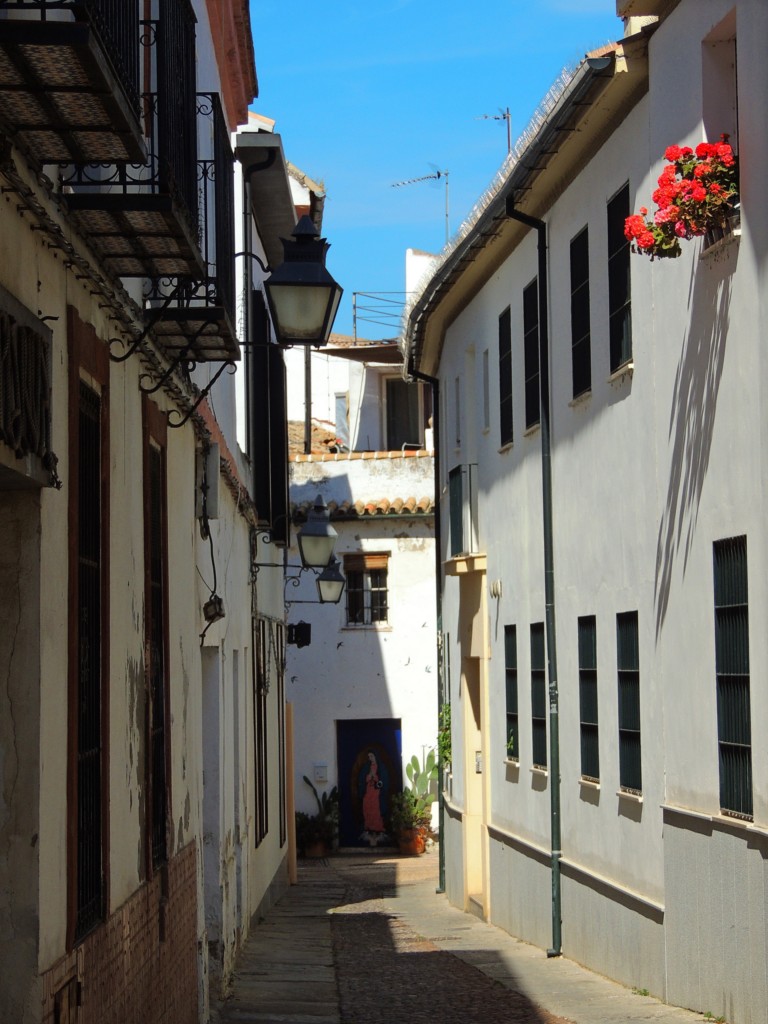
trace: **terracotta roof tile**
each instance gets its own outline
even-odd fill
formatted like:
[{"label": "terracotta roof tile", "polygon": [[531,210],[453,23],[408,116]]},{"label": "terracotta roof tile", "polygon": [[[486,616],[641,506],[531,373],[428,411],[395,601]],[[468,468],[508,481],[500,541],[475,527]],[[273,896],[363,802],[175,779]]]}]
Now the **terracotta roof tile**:
[{"label": "terracotta roof tile", "polygon": [[[430,516],[434,514],[434,501],[429,497],[425,496],[420,498],[410,497],[404,499],[400,497],[372,499],[367,501],[358,500],[354,502],[347,500],[340,502],[330,500],[327,504],[331,520],[347,520],[351,519],[399,516]],[[313,501],[304,501],[299,503],[291,502],[291,516],[296,521],[303,521],[313,506]]]}]

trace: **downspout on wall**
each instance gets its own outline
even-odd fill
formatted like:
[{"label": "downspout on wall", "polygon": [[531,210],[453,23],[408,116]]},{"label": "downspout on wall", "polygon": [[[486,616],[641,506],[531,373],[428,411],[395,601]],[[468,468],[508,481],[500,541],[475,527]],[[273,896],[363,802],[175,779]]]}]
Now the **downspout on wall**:
[{"label": "downspout on wall", "polygon": [[515,208],[513,195],[506,198],[506,215],[538,232],[539,357],[540,401],[540,421],[542,452],[542,488],[543,510],[545,595],[545,625],[549,683],[549,723],[551,822],[552,946],[547,952],[548,957],[560,956],[562,952],[561,889],[560,865],[561,851],[559,716],[559,700],[557,664],[553,542],[553,516],[551,459],[549,356],[548,321],[548,278],[547,235],[545,222],[523,213]]},{"label": "downspout on wall", "polygon": [[[444,659],[444,641],[442,627],[442,541],[440,497],[440,450],[439,427],[440,421],[439,380],[414,369],[413,364],[413,352],[408,361],[406,372],[407,378],[420,381],[430,385],[432,392],[434,467],[434,493],[435,511],[434,515],[435,555],[436,632],[437,646],[437,702],[439,723],[445,700]],[[438,773],[438,859],[439,871],[437,893],[445,893],[444,807],[443,792],[443,771],[440,765]]]}]

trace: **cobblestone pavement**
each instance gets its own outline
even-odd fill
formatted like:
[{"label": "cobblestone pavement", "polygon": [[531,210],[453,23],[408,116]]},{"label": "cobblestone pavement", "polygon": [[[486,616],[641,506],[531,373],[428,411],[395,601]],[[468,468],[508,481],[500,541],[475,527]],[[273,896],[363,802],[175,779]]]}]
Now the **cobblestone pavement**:
[{"label": "cobblestone pavement", "polygon": [[548,960],[543,952],[449,905],[445,896],[436,894],[437,855],[435,851],[419,858],[343,854],[324,861],[300,861],[299,884],[289,889],[260,925],[255,926],[238,959],[231,995],[213,1010],[213,1020],[221,1024],[483,1024],[626,1024],[662,1021],[666,1024],[696,1024],[703,1017],[658,1002],[615,984],[563,958]]},{"label": "cobblestone pavement", "polygon": [[339,991],[341,1024],[391,1024],[395,1022],[465,1024],[566,1024],[563,1019],[534,1006],[522,992],[515,992],[416,933],[403,919],[393,914],[386,905],[395,880],[398,888],[428,879],[433,881],[436,856],[405,859],[389,864],[362,859],[333,861],[336,871],[348,884],[345,905],[334,912],[331,931]]}]

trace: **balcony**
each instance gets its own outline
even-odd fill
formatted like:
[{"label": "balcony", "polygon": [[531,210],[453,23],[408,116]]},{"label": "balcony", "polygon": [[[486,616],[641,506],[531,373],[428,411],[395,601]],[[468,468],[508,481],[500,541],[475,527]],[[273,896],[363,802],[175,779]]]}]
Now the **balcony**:
[{"label": "balcony", "polygon": [[108,272],[118,277],[141,277],[204,276],[199,242],[197,180],[197,139],[195,83],[195,18],[189,0],[161,0],[157,20],[146,24],[142,38],[156,90],[143,96],[149,148],[145,162],[129,164],[92,163],[67,168],[61,176],[63,197],[77,228],[90,242]]},{"label": "balcony", "polygon": [[140,118],[139,85],[140,22],[138,0],[0,0],[0,126],[36,164],[105,162],[120,163],[145,160],[145,150]]},{"label": "balcony", "polygon": [[[215,94],[197,94],[198,128],[201,153],[198,163],[198,185],[202,256],[204,272],[200,277],[181,278],[175,282],[154,280],[147,298],[155,337],[166,350],[187,358],[186,352],[199,361],[226,361],[239,357],[239,348],[233,322],[235,303],[234,228],[234,158],[219,97]],[[171,283],[172,298],[162,292]]]},{"label": "balcony", "polygon": [[105,271],[116,278],[145,278],[146,329],[175,361],[213,361],[237,359],[239,351],[232,320],[234,309],[234,173],[229,134],[217,95],[195,93],[195,18],[189,0],[160,0],[157,20],[147,23],[143,39],[156,91],[143,96],[149,149],[144,164],[94,164],[66,167],[61,176],[62,198],[79,233],[88,240]]}]

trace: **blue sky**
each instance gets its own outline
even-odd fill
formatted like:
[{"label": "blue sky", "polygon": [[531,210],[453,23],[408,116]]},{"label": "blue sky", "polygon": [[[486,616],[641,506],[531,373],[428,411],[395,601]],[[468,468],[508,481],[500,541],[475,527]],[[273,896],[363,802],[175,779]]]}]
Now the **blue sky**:
[{"label": "blue sky", "polygon": [[[498,170],[507,152],[506,121],[481,118],[510,109],[513,141],[520,134],[562,68],[577,63],[585,52],[622,36],[623,24],[615,14],[615,0],[348,0],[309,4],[303,0],[251,0],[251,15],[260,94],[251,109],[275,120],[288,159],[314,179],[324,182],[327,194],[323,232],[331,244],[326,265],[345,290],[333,330],[350,335],[353,331],[352,293],[403,292],[406,248],[439,251],[445,242],[445,191],[443,178],[395,188],[396,183],[448,170],[449,227],[453,234]],[[397,326],[371,324],[358,315],[357,336],[369,338],[393,337]],[[379,304],[359,297],[357,308]]]}]

